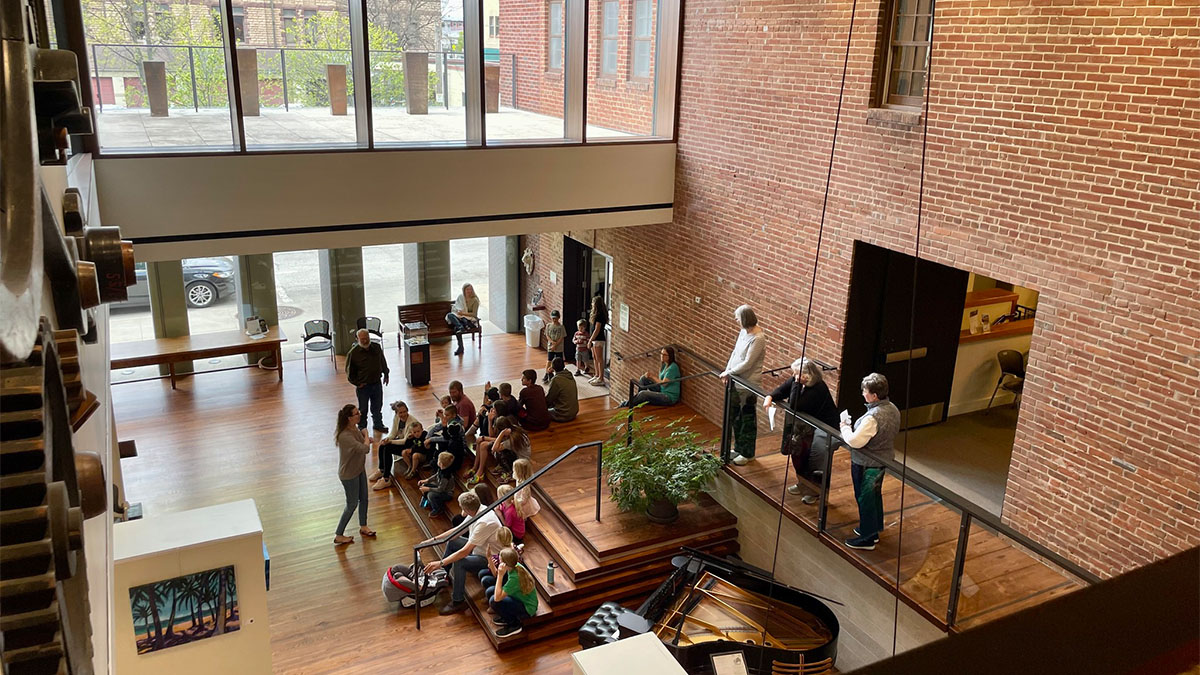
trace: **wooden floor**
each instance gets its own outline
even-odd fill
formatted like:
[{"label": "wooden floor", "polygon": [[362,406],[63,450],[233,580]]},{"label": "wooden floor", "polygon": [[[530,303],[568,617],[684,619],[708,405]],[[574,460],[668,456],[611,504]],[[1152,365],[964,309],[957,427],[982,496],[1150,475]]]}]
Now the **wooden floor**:
[{"label": "wooden floor", "polygon": [[[142,503],[147,516],[248,498],[257,500],[272,561],[272,587],[268,595],[275,672],[284,673],[570,673],[570,653],[579,649],[576,636],[569,634],[536,643],[536,648],[496,652],[470,614],[445,617],[424,611],[420,633],[415,629],[412,612],[391,610],[379,591],[384,568],[411,557],[411,546],[423,538],[396,491],[372,492],[369,522],[380,536],[337,549],[330,542],[345,498],[335,475],[338,455],[332,441],[337,408],[354,400],[352,388],[327,360],[309,363],[307,375],[297,362],[287,362],[288,374],[281,384],[272,371],[238,370],[181,378],[175,392],[166,380],[120,384],[112,388],[119,440],[136,439],[140,456],[122,462],[127,499]],[[510,379],[526,367],[544,367],[545,353],[526,349],[521,335],[485,336],[482,350],[468,349],[463,357],[452,357],[453,345],[433,345],[432,356],[433,387],[443,391],[450,377],[466,382]],[[417,417],[431,425],[436,404],[431,387],[408,388],[395,346],[386,349],[393,375],[385,400],[406,399]],[[605,399],[594,399],[603,408],[612,404]]]},{"label": "wooden floor", "polygon": [[[935,621],[945,623],[955,554],[962,514],[956,509],[906,484],[901,491],[901,482],[890,476],[884,482],[885,530],[875,551],[851,550],[840,543],[853,536],[853,530],[858,524],[858,513],[851,482],[848,452],[837,452],[834,459],[827,518],[828,543],[855,564],[886,586],[898,584],[908,603]],[[1081,587],[1082,583],[1041,562],[1037,557],[974,522],[969,537],[956,625],[961,630],[1045,601]],[[795,483],[787,458],[778,452],[778,435],[760,439],[757,460],[743,467],[730,465],[726,468],[735,478],[783,511],[786,516],[815,533],[820,503],[802,504],[800,497],[785,493],[785,484]]]}]

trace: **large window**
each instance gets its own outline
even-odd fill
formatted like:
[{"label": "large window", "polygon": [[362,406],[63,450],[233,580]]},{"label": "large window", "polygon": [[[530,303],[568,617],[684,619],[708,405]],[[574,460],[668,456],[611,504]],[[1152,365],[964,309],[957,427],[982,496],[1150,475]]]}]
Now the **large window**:
[{"label": "large window", "polygon": [[217,6],[184,0],[150,3],[131,0],[86,0],[82,3],[94,88],[99,143],[102,149],[171,150],[182,148],[234,149],[237,142],[233,130],[221,15]]},{"label": "large window", "polygon": [[[127,289],[127,301],[109,304],[108,334],[111,343],[133,342],[156,339],[151,308],[150,288],[148,282],[147,263],[135,263],[136,284]],[[158,373],[157,366],[144,366],[113,371],[111,381],[116,382],[156,377]]]},{"label": "large window", "polygon": [[497,21],[507,27],[495,42],[497,46],[494,50],[485,45],[484,60],[486,135],[488,141],[537,140],[561,140],[566,137],[565,114],[566,109],[565,72],[571,67],[565,53],[565,3],[561,0],[514,0],[497,3],[495,7]]},{"label": "large window", "polygon": [[617,73],[618,63],[619,31],[619,12],[620,4],[618,0],[606,0],[603,4],[601,55],[601,76],[613,76]]},{"label": "large window", "polygon": [[932,0],[893,0],[889,36],[888,64],[885,71],[884,104],[904,106],[920,106],[923,100],[928,63],[932,24]]},{"label": "large window", "polygon": [[[362,247],[365,305],[366,315],[381,318],[384,334],[391,334],[399,331],[397,309],[399,305],[408,304],[404,270],[404,243]],[[395,339],[389,338],[384,341],[390,346],[395,346]],[[411,302],[418,302],[415,297]]]},{"label": "large window", "polygon": [[564,3],[558,0],[550,0],[548,12],[548,29],[547,70],[554,71],[561,71],[563,66],[564,7]]},{"label": "large window", "polygon": [[[323,315],[319,255],[319,250],[303,250],[273,253],[279,324],[289,341],[283,345],[284,360],[302,359],[304,350],[303,344],[304,322],[316,319],[330,320]],[[315,352],[312,356],[328,358],[328,352]]]},{"label": "large window", "polygon": [[378,145],[453,141],[461,143],[467,139],[466,100],[466,62],[463,38],[463,0],[366,0],[367,12],[374,142]]},{"label": "large window", "polygon": [[347,0],[322,3],[320,10],[306,10],[301,20],[295,10],[276,9],[284,2],[267,4],[254,0],[232,0],[236,32],[239,14],[243,16],[245,28],[240,34],[237,55],[241,84],[246,142],[248,148],[352,144],[357,142],[354,69],[351,47],[350,13]]},{"label": "large window", "polygon": [[488,237],[450,240],[451,296],[456,299],[464,284],[470,283],[480,299],[479,318],[483,326],[488,327],[487,320],[489,316],[489,274]]}]

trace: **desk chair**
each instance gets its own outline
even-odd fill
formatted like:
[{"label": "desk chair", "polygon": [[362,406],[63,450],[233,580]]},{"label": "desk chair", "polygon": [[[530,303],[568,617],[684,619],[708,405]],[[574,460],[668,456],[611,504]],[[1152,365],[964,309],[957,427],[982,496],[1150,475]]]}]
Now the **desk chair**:
[{"label": "desk chair", "polygon": [[356,330],[367,329],[371,341],[378,343],[383,347],[383,334],[381,330],[382,322],[378,317],[361,317],[356,320]]},{"label": "desk chair", "polygon": [[336,371],[336,362],[334,357],[333,344],[329,322],[322,319],[305,321],[304,327],[303,346],[304,370],[307,371],[306,357],[308,351],[328,351]]},{"label": "desk chair", "polygon": [[[997,353],[997,359],[1001,369],[1001,373],[988,404],[985,414],[990,408],[997,392],[1001,387],[1017,395],[1014,404],[1018,404],[1023,388],[1025,373],[1024,360],[1021,353],[1015,350],[1002,350]],[[1006,380],[1011,377],[1016,379]]]}]

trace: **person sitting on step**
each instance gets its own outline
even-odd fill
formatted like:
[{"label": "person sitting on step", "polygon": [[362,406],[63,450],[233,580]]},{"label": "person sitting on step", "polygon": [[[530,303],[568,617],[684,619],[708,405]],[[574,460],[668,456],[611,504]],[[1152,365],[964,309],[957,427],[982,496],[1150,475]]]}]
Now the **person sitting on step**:
[{"label": "person sitting on step", "polygon": [[[476,574],[487,567],[487,556],[499,549],[496,534],[502,525],[494,511],[488,511],[471,524],[467,536],[454,539],[447,543],[444,556],[425,565],[424,574],[430,574],[438,569],[449,568],[452,585],[451,601],[439,609],[439,614],[446,615],[461,612],[466,608],[466,578],[468,573]],[[470,519],[484,511],[479,498],[473,491],[465,491],[459,495],[458,502],[464,518]],[[432,543],[432,538],[423,543]]]},{"label": "person sitting on step", "polygon": [[423,503],[429,507],[431,517],[436,517],[444,514],[444,505],[450,501],[453,497],[455,478],[454,473],[451,468],[454,458],[450,452],[443,452],[438,455],[437,465],[439,470],[429,477],[418,482],[418,489],[424,496]]},{"label": "person sitting on step", "polygon": [[484,590],[489,600],[489,606],[494,607],[499,617],[494,621],[498,626],[496,636],[503,638],[512,636],[521,632],[523,623],[537,614],[538,600],[533,576],[520,560],[514,548],[504,548],[499,554],[500,564],[497,570],[497,579],[505,579],[503,584],[498,583],[493,587]]},{"label": "person sitting on step", "polygon": [[[501,522],[511,531],[513,539],[516,543],[521,543],[525,535],[525,521],[517,511],[515,499],[509,499],[498,508]],[[504,483],[497,488],[498,499],[502,499],[512,492],[514,488],[512,484]]]}]

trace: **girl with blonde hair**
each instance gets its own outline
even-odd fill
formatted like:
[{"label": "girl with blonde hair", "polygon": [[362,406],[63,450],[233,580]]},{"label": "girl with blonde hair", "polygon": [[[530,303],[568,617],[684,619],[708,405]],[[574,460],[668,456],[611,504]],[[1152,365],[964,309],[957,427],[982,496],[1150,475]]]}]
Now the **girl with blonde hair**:
[{"label": "girl with blonde hair", "polygon": [[515,548],[503,548],[499,554],[500,563],[497,570],[497,579],[503,579],[503,583],[487,589],[489,604],[498,614],[497,622],[499,626],[496,633],[498,637],[507,637],[521,632],[523,621],[536,615],[538,602],[533,576],[525,566],[519,562],[519,556]]}]

